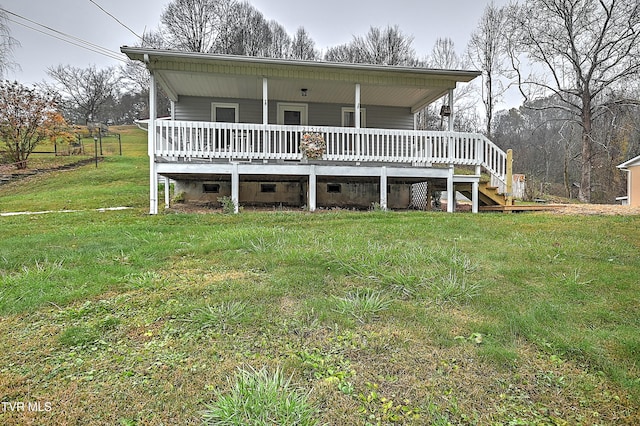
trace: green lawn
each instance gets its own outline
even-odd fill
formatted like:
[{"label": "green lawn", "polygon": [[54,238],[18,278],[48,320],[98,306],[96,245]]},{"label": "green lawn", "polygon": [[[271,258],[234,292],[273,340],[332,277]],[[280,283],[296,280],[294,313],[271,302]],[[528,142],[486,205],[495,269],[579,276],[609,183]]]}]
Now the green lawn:
[{"label": "green lawn", "polygon": [[[103,424],[126,425],[201,424],[206,405],[231,391],[239,368],[283,373],[309,400],[319,424],[471,424],[492,425],[637,424],[640,420],[640,309],[637,299],[640,287],[640,216],[559,216],[548,214],[458,214],[407,212],[244,212],[240,215],[167,213],[147,216],[147,168],[143,132],[129,131],[127,142],[137,154],[108,158],[99,165],[27,179],[0,188],[1,211],[43,210],[69,208],[86,211],[0,218],[0,401],[40,403],[51,410],[14,412],[0,409],[0,424]],[[135,207],[127,211],[97,212],[90,209],[119,205]]]}]

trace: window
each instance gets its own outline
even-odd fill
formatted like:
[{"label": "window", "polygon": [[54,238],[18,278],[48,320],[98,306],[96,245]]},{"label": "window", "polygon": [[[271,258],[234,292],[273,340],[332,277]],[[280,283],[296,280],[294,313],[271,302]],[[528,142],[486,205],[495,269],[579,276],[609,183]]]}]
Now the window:
[{"label": "window", "polygon": [[278,103],[277,109],[278,115],[278,124],[283,125],[308,125],[308,104],[284,103]]},{"label": "window", "polygon": [[[355,108],[351,107],[342,107],[342,127],[355,127]],[[360,127],[365,129],[366,125],[366,109],[361,107],[360,112]]]},{"label": "window", "polygon": [[341,184],[327,184],[327,193],[341,193]]},{"label": "window", "polygon": [[276,191],[276,184],[261,184],[260,187],[260,191],[263,193],[275,193]]},{"label": "window", "polygon": [[217,122],[237,123],[239,120],[239,105],[232,103],[212,103],[212,121]]},{"label": "window", "polygon": [[219,193],[220,191],[220,185],[218,184],[212,184],[207,183],[203,184],[203,193]]}]

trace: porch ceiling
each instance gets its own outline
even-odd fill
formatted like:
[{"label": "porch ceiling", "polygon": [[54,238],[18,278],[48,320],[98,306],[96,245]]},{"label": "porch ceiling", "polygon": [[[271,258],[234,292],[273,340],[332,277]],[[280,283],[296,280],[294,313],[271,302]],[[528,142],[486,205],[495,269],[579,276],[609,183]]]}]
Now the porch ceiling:
[{"label": "porch ceiling", "polygon": [[[262,99],[263,77],[268,79],[268,99],[292,102],[309,102],[351,104],[355,102],[355,83],[361,84],[361,104],[407,107],[417,110],[436,100],[444,95],[459,82],[468,82],[480,74],[475,71],[441,70],[414,68],[286,60],[166,51],[123,47],[122,51],[131,59],[145,62],[149,70],[153,72],[161,86],[172,99],[176,100],[181,96],[199,96],[225,98]],[[302,88],[306,89],[307,97],[300,96]]]}]

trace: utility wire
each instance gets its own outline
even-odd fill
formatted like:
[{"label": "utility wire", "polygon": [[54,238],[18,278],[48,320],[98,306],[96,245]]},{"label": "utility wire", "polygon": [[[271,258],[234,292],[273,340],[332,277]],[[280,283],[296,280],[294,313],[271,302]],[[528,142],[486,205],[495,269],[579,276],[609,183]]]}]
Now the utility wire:
[{"label": "utility wire", "polygon": [[110,13],[101,6],[95,1],[93,0],[88,0],[106,14],[112,18],[119,24],[129,31],[135,36],[139,38],[141,40],[143,40],[143,38],[122,22],[116,17],[112,14]]},{"label": "utility wire", "polygon": [[121,61],[126,62],[122,57],[116,55],[116,53],[111,51],[105,50],[101,50],[84,45],[78,42],[73,41],[47,32],[22,22],[20,22],[10,18],[7,18],[8,21],[12,22],[32,30],[48,36],[65,42],[78,47],[109,57],[113,59]]},{"label": "utility wire", "polygon": [[[37,26],[35,27],[8,17],[7,20],[35,31],[73,45],[111,58],[123,62],[127,62],[121,54],[85,40],[65,33],[52,28],[0,7],[0,11],[3,11],[8,14],[28,22]],[[44,29],[36,28],[40,27]]]}]

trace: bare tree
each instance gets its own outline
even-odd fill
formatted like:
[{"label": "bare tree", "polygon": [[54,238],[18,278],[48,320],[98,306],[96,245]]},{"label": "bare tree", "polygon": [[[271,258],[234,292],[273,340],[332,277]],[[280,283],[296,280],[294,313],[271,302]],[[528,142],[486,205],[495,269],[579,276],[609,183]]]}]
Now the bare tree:
[{"label": "bare tree", "polygon": [[292,41],[291,37],[289,36],[284,27],[275,21],[270,21],[268,24],[271,35],[271,43],[265,56],[279,58],[286,58],[290,56]]},{"label": "bare tree", "polygon": [[416,64],[415,51],[412,46],[413,41],[413,37],[404,35],[397,25],[395,26],[388,26],[384,29],[371,27],[365,36],[355,37],[353,43],[354,48],[358,51],[362,62],[367,63],[385,65],[396,65],[411,66]]},{"label": "bare tree", "polygon": [[358,53],[353,47],[351,43],[348,43],[328,48],[324,56],[324,60],[329,62],[350,63],[362,63],[363,61],[360,57]]},{"label": "bare tree", "polygon": [[222,17],[226,17],[229,9],[234,0],[173,0],[165,9],[161,16],[161,20],[170,47],[186,51],[206,53],[213,51],[225,27]]},{"label": "bare tree", "polygon": [[291,47],[291,59],[310,60],[317,60],[319,56],[317,51],[315,47],[315,43],[307,32],[303,27],[299,27],[293,39]]},{"label": "bare tree", "polygon": [[19,43],[13,36],[12,38],[5,11],[0,7],[0,78],[4,76],[9,70],[13,69],[16,65],[13,61],[13,49],[19,45]]},{"label": "bare tree", "polygon": [[[474,96],[474,92],[472,83],[461,85],[455,89],[455,104],[454,127],[461,131],[476,131],[478,126],[478,118],[475,105],[477,101]],[[454,42],[449,38],[438,38],[436,41],[432,50],[426,61],[426,66],[433,68],[444,69],[467,69],[466,59],[457,53]],[[442,120],[439,114],[440,107],[449,101],[443,97],[440,103],[436,102],[428,106],[425,110],[425,119],[428,124],[429,128],[442,128]]]},{"label": "bare tree", "polygon": [[507,19],[506,8],[497,8],[492,1],[485,9],[477,28],[472,34],[468,46],[468,55],[471,61],[482,73],[482,100],[485,107],[486,136],[491,138],[492,124],[496,103],[505,92],[505,88],[500,78],[506,74],[509,69],[506,62],[507,56],[506,39],[505,34]]},{"label": "bare tree", "polygon": [[63,66],[61,65],[55,68],[51,67],[47,70],[48,75],[55,81],[54,89],[64,95],[66,99],[78,113],[86,123],[99,119],[101,107],[118,94],[116,89],[119,78],[115,68],[112,67],[100,70],[93,66],[83,69],[70,66]]},{"label": "bare tree", "polygon": [[397,25],[384,28],[371,27],[366,35],[362,36],[355,36],[351,42],[328,49],[325,55],[325,60],[336,62],[363,63],[385,65],[418,66],[415,51],[412,46],[413,41],[413,37],[403,34]]},{"label": "bare tree", "polygon": [[[233,11],[233,24],[229,23],[227,28],[231,34],[229,34],[232,41],[230,51],[222,51],[219,53],[229,53],[238,55],[253,56],[266,56],[272,41],[272,34],[268,23],[261,12],[260,12],[247,2],[237,3]],[[220,19],[225,19],[221,16]]]},{"label": "bare tree", "polygon": [[433,48],[428,58],[428,66],[433,68],[448,69],[458,69],[463,67],[463,60],[456,51],[455,44],[451,38],[437,38]]},{"label": "bare tree", "polygon": [[[584,202],[591,202],[592,178],[595,148],[603,143],[593,131],[593,121],[606,111],[607,95],[640,74],[640,3],[636,0],[527,0],[521,5],[514,7],[509,20],[515,25],[509,32],[516,36],[512,52],[514,68],[518,73],[520,89],[527,105],[537,97],[553,95],[556,103],[548,107],[565,110],[572,115],[581,127],[581,166],[579,190],[579,199]],[[526,68],[544,71],[544,75],[525,75]],[[519,60],[526,57],[529,63],[523,64]]]}]

